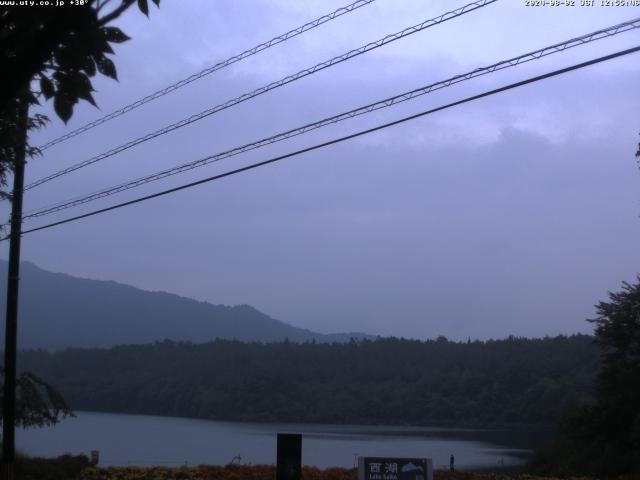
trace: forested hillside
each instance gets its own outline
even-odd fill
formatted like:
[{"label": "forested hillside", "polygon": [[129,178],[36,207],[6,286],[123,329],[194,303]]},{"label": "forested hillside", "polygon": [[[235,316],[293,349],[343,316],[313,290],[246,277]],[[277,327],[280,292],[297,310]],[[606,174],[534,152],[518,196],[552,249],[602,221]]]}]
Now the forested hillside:
[{"label": "forested hillside", "polygon": [[30,351],[20,353],[20,369],[36,372],[58,387],[74,409],[196,417],[225,420],[461,426],[481,426],[548,425],[556,422],[567,407],[590,396],[593,377],[598,364],[598,351],[589,335],[539,339],[510,338],[498,341],[454,343],[442,338],[426,342],[397,339],[384,339],[343,344],[247,343],[220,340],[204,344],[177,343],[168,341],[153,344],[120,346],[108,349],[68,349],[60,352]]}]

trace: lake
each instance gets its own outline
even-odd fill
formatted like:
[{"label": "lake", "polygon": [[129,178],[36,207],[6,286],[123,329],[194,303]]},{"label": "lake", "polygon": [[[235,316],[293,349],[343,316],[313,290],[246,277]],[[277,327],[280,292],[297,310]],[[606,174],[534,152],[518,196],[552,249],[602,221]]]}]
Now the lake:
[{"label": "lake", "polygon": [[323,468],[332,466],[353,467],[356,455],[369,456],[432,457],[435,468],[448,468],[449,456],[453,453],[458,468],[497,468],[514,466],[524,463],[541,434],[501,430],[484,430],[410,427],[300,424],[268,424],[212,421],[199,419],[85,412],[76,412],[76,418],[65,419],[59,425],[49,428],[18,430],[16,434],[16,445],[20,451],[36,456],[56,456],[66,453],[79,454],[99,450],[101,466],[142,465],[170,465],[226,464],[232,461],[248,464],[274,464],[276,456],[276,433],[302,433],[302,463]]}]

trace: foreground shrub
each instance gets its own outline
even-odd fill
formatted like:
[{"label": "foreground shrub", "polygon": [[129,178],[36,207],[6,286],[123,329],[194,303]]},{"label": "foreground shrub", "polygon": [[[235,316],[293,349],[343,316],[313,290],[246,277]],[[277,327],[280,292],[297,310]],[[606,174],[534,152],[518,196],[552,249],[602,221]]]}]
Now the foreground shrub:
[{"label": "foreground shrub", "polygon": [[86,470],[90,465],[88,457],[81,455],[74,456],[70,455],[64,455],[56,458],[36,458],[21,456],[16,459],[15,468],[15,475],[17,479],[24,480],[77,480],[81,478],[82,472]]},{"label": "foreground shrub", "polygon": [[[170,467],[112,467],[103,469],[95,468],[90,468],[84,471],[81,480],[226,480],[275,480],[275,466],[263,465],[250,466],[242,465],[229,465],[227,466]],[[550,477],[525,474],[503,474],[462,472],[434,471],[434,480],[560,480],[559,477]],[[357,480],[357,470],[340,468],[321,469],[310,467],[303,467],[302,480]],[[591,477],[561,477],[566,480],[595,480]],[[640,480],[632,477],[620,477],[616,480]]]}]

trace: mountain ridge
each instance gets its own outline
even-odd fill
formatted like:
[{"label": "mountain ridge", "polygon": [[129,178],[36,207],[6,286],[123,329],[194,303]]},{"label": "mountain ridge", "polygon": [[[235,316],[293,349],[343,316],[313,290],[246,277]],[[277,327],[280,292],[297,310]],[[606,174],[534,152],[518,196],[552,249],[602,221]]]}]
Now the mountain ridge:
[{"label": "mountain ridge", "polygon": [[[150,343],[167,339],[200,343],[218,338],[244,341],[273,342],[287,339],[294,342],[315,341],[324,343],[348,341],[352,338],[376,338],[360,332],[324,334],[291,325],[276,319],[247,304],[231,306],[202,301],[163,291],[149,291],[111,280],[99,280],[77,277],[64,273],[56,273],[45,270],[31,262],[26,261],[21,264],[21,279],[19,312],[18,343],[20,348],[56,350],[72,347],[108,347],[120,344]],[[0,318],[4,318],[6,302],[6,261],[0,259]]]}]

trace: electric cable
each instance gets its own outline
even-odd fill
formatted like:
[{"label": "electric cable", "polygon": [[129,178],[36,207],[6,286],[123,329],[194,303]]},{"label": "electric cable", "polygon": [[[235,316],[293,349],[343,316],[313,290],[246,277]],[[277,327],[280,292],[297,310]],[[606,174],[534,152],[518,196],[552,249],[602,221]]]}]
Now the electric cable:
[{"label": "electric cable", "polygon": [[305,69],[223,103],[208,109],[165,127],[128,142],[105,152],[73,165],[35,181],[25,186],[25,191],[36,187],[54,179],[105,159],[129,149],[137,145],[173,131],[253,98],[322,70],[333,66],[395,41],[488,5],[494,3],[499,0],[477,0],[460,8],[447,12],[436,17],[406,28],[399,32],[387,35],[383,38],[338,56],[309,68]]},{"label": "electric cable", "polygon": [[67,140],[138,108],[143,105],[168,94],[199,79],[247,58],[276,45],[286,41],[343,15],[354,11],[375,1],[376,0],[358,0],[353,3],[335,10],[329,13],[247,50],[219,62],[192,75],[116,110],[46,143],[37,148],[42,151]]},{"label": "electric cable", "polygon": [[[22,235],[50,228],[79,220],[173,193],[267,165],[289,158],[296,157],[302,154],[359,137],[397,125],[431,114],[526,85],[573,71],[589,66],[640,51],[640,45],[604,56],[523,80],[475,95],[435,108],[401,118],[397,120],[321,143],[292,152],[199,180],[107,207],[23,231]],[[9,236],[5,236],[0,241],[8,240]]]},{"label": "electric cable", "polygon": [[306,133],[316,129],[401,103],[449,86],[483,75],[507,68],[512,67],[578,46],[635,29],[640,28],[640,17],[632,20],[602,29],[518,56],[483,67],[394,96],[293,129],[283,132],[194,161],[174,167],[95,192],[28,211],[23,215],[23,219],[40,217],[119,193],[155,181],[231,157]]}]

